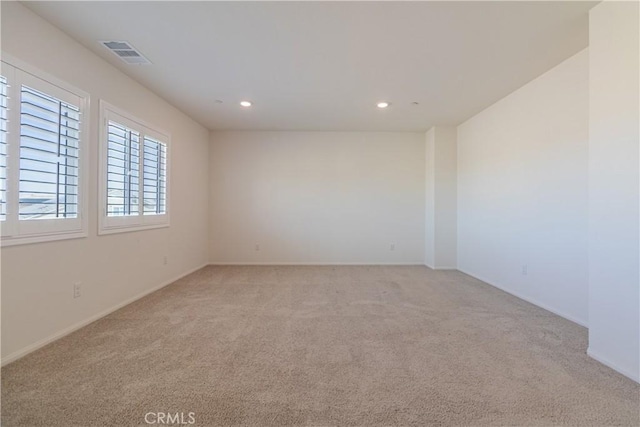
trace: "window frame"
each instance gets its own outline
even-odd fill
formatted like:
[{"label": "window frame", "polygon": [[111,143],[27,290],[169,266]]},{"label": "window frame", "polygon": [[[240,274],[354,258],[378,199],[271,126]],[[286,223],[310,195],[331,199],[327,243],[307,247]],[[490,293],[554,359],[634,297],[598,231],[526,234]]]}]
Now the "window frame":
[{"label": "window frame", "polygon": [[[0,67],[0,73],[7,78],[8,113],[7,142],[7,215],[0,228],[0,247],[19,245],[69,239],[84,238],[88,236],[89,198],[88,189],[90,152],[91,148],[90,119],[90,94],[56,77],[3,52]],[[26,220],[19,220],[20,153],[21,143],[21,90],[24,85],[65,102],[77,103],[80,112],[79,137],[77,218],[65,218]]]},{"label": "window frame", "polygon": [[[170,227],[170,186],[171,138],[169,133],[134,116],[127,112],[112,105],[104,100],[100,100],[100,126],[98,166],[99,173],[98,210],[98,235],[104,235]],[[123,216],[107,216],[108,145],[108,125],[109,121],[115,122],[139,133],[140,148],[139,199],[143,199],[144,183],[143,160],[144,138],[148,137],[166,145],[165,176],[165,214],[149,214],[145,215],[143,209],[140,209],[137,215]]]}]

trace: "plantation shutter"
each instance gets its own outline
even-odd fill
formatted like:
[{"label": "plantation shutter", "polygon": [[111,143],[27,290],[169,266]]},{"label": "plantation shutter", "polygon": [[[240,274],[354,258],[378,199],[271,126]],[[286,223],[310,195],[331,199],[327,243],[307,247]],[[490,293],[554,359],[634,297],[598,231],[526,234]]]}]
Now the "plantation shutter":
[{"label": "plantation shutter", "polygon": [[108,121],[107,174],[107,216],[126,216],[139,214],[140,137],[139,133],[113,121]]},{"label": "plantation shutter", "polygon": [[20,158],[19,181],[19,220],[67,218],[78,218],[78,188],[80,113],[79,107],[24,85],[21,88],[20,117]]},{"label": "plantation shutter", "polygon": [[144,137],[144,156],[143,163],[144,167],[143,171],[144,185],[144,215],[162,214],[166,213],[166,144],[146,136]]},{"label": "plantation shutter", "polygon": [[0,221],[5,221],[7,212],[7,135],[8,115],[7,103],[8,99],[7,94],[8,87],[7,80],[4,76],[0,76]]},{"label": "plantation shutter", "polygon": [[168,161],[170,137],[166,134],[149,127],[140,120],[119,111],[102,100],[101,107],[100,173],[100,212],[98,228],[99,235],[153,228],[165,227],[169,225],[168,180]]}]

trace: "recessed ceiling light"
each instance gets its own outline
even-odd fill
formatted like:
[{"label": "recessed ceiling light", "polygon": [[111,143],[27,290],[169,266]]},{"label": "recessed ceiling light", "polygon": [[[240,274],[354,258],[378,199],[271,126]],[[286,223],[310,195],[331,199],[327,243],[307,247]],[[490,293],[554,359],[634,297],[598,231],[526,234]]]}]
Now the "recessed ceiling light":
[{"label": "recessed ceiling light", "polygon": [[379,102],[378,104],[377,102],[377,107],[382,109],[383,108],[387,108],[390,104],[387,102]]},{"label": "recessed ceiling light", "polygon": [[248,107],[252,106],[252,103],[248,101],[241,101],[240,104],[242,107]]}]

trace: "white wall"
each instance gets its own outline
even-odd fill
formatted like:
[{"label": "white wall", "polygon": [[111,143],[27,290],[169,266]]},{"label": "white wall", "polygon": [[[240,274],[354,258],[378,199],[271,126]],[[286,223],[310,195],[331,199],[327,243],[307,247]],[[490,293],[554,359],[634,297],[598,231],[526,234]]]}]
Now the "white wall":
[{"label": "white wall", "polygon": [[[424,264],[425,168],[424,135],[416,133],[308,132],[212,132],[210,154],[211,261],[217,263],[405,263]],[[389,250],[393,243],[396,250]],[[259,243],[260,251],[254,250]]]},{"label": "white wall", "polygon": [[589,184],[589,355],[640,382],[640,244],[639,209],[640,187],[639,181],[640,107],[639,8],[637,2],[603,2],[590,11],[590,51]]},{"label": "white wall", "polygon": [[[6,362],[111,308],[200,266],[208,261],[207,211],[208,177],[208,131],[77,43],[17,2],[2,2],[1,30],[3,51],[91,94],[90,129],[89,238],[2,248],[2,359]],[[170,132],[172,136],[170,228],[97,237],[97,166],[98,110],[100,98]],[[82,281],[82,298],[72,299],[72,283]],[[163,265],[164,255],[168,256],[168,265]]]},{"label": "white wall", "polygon": [[588,322],[587,247],[588,80],[588,51],[584,50],[458,126],[458,269],[583,325]]},{"label": "white wall", "polygon": [[438,126],[430,129],[425,135],[426,151],[426,219],[425,242],[425,265],[435,269],[455,269],[457,264],[457,132],[456,127]]},{"label": "white wall", "polygon": [[436,224],[435,211],[435,167],[436,163],[435,154],[435,127],[431,127],[425,134],[425,227],[425,265],[431,268],[435,268],[435,257],[436,253],[435,244],[435,228]]}]

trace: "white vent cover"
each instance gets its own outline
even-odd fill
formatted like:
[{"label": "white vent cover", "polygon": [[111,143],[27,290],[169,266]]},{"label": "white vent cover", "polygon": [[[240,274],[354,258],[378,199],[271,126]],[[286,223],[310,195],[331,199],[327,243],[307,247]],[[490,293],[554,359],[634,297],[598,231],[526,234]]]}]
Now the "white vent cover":
[{"label": "white vent cover", "polygon": [[100,41],[104,46],[111,51],[123,61],[128,64],[132,64],[141,65],[150,64],[152,63],[126,41]]}]

